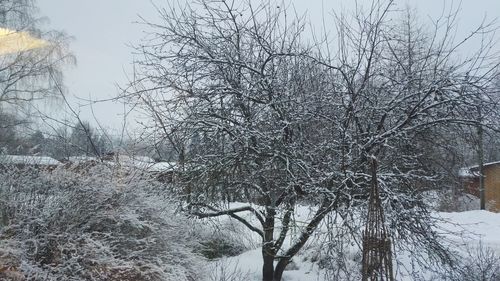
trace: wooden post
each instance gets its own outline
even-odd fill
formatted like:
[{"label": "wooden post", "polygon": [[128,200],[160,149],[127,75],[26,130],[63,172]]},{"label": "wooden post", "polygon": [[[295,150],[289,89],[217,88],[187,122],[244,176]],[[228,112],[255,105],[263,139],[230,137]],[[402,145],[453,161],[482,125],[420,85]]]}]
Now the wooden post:
[{"label": "wooden post", "polygon": [[484,168],[483,166],[484,162],[484,158],[483,135],[482,118],[481,111],[481,103],[478,107],[479,123],[477,128],[478,138],[478,146],[479,178],[479,186],[480,204],[480,208],[481,210],[485,210],[485,193],[484,172]]}]

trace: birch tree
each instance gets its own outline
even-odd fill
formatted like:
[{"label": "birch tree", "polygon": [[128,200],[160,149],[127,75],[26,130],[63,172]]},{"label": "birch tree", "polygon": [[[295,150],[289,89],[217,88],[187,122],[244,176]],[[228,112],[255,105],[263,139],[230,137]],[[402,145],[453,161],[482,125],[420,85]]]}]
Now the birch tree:
[{"label": "birch tree", "polygon": [[0,46],[0,108],[20,107],[41,99],[58,96],[59,93],[56,88],[56,84],[62,80],[62,67],[69,63],[73,63],[74,59],[68,51],[68,38],[64,33],[57,31],[45,31],[40,28],[41,20],[37,17],[35,1],[29,0],[0,0],[0,23],[2,36]]}]

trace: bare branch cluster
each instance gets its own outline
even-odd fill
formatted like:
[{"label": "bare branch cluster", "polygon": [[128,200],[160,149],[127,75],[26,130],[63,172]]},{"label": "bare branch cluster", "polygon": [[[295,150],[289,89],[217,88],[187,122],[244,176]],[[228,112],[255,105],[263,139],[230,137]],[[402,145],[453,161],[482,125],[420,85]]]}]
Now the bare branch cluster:
[{"label": "bare branch cluster", "polygon": [[[478,99],[493,111],[495,107],[491,84],[498,70],[498,57],[491,53],[492,41],[488,41],[488,33],[493,27],[485,23],[461,42],[453,37],[457,15],[454,11],[434,22],[432,27],[424,30],[410,11],[402,12],[395,9],[392,2],[374,2],[367,12],[358,11],[353,17],[337,16],[335,44],[329,38],[310,44],[305,31],[306,21],[291,14],[287,8],[266,3],[255,6],[252,2],[222,1],[198,1],[192,5],[158,8],[160,16],[158,23],[146,22],[151,31],[150,36],[137,47],[136,77],[123,97],[150,114],[153,121],[147,127],[175,147],[180,167],[178,183],[183,189],[189,210],[200,217],[231,215],[262,237],[263,280],[280,280],[284,269],[291,259],[305,244],[326,215],[333,212],[345,219],[345,226],[353,231],[360,228],[350,224],[349,216],[367,204],[370,184],[369,159],[375,157],[379,164],[378,176],[382,202],[388,216],[389,232],[403,249],[408,241],[430,251],[435,258],[450,260],[432,227],[432,219],[420,193],[434,187],[440,175],[426,161],[432,153],[427,149],[446,150],[433,146],[446,132],[446,128],[474,125],[479,122],[474,113]],[[315,206],[315,213],[287,249],[284,241],[293,222],[293,209],[299,202]],[[469,57],[457,58],[458,50],[472,38],[482,38],[484,45]],[[236,209],[220,207],[219,200],[248,202],[248,206]],[[238,214],[245,210],[257,216],[260,225],[252,225]]]}]

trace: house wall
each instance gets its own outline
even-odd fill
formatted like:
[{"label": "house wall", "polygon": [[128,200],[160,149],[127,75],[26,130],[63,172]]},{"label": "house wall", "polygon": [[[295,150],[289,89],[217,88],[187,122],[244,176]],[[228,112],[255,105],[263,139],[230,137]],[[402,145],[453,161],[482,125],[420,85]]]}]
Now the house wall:
[{"label": "house wall", "polygon": [[464,177],[466,178],[462,178],[463,188],[464,186],[464,191],[468,193],[478,197],[478,199],[480,195],[479,190],[479,178],[477,177]]},{"label": "house wall", "polygon": [[[500,164],[493,165],[484,167],[485,179],[485,198],[487,210],[495,212],[500,212]],[[464,189],[466,192],[475,196],[480,197],[479,186],[479,177],[463,177],[462,181]]]},{"label": "house wall", "polygon": [[486,203],[488,207],[488,210],[496,212],[500,212],[500,165],[493,165],[485,169],[485,197]]}]

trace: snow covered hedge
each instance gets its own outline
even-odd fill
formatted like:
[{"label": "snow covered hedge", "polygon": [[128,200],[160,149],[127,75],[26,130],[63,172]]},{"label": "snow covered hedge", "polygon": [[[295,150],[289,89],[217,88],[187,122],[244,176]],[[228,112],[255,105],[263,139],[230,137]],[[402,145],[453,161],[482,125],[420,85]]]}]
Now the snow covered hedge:
[{"label": "snow covered hedge", "polygon": [[47,173],[30,170],[0,172],[0,210],[1,218],[0,241],[0,280],[158,280],[197,280],[200,274],[202,259],[192,251],[199,246],[198,242],[190,238],[191,220],[175,212],[175,205],[164,188],[155,183],[131,177],[119,177],[105,166],[98,166],[86,173],[74,172],[62,169]]}]

